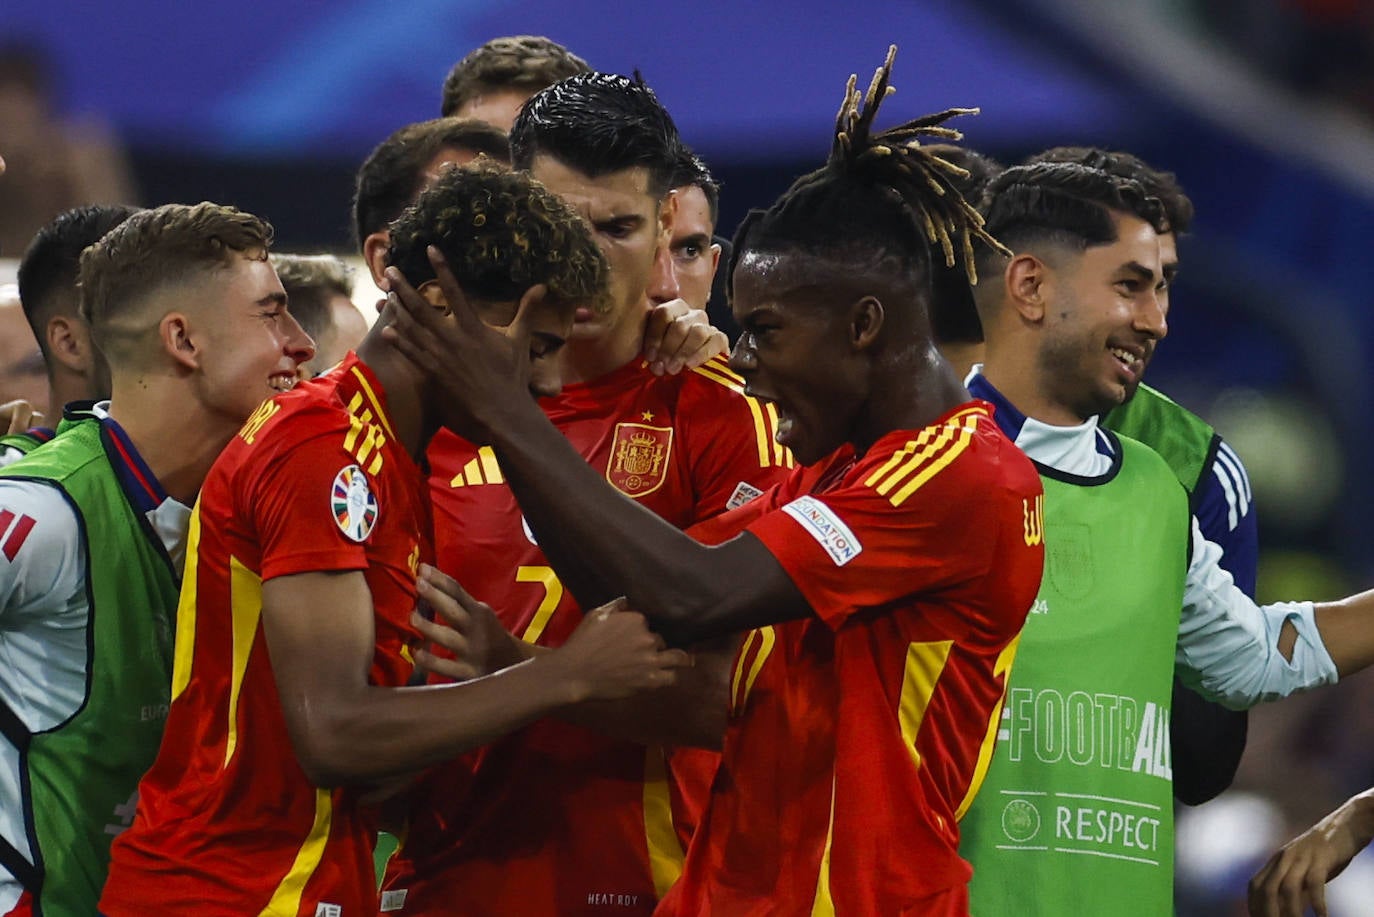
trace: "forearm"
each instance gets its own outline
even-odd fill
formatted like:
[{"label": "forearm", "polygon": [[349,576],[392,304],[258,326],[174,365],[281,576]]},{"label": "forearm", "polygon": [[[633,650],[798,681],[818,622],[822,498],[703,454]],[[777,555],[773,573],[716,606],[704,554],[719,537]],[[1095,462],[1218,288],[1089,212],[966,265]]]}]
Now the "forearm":
[{"label": "forearm", "polygon": [[1202,695],[1233,709],[1242,709],[1337,680],[1338,674],[1310,603],[1275,603],[1261,607],[1234,586],[1231,576],[1218,566],[1219,548],[1203,539],[1194,524],[1194,552],[1186,584],[1176,657],[1179,677]]},{"label": "forearm", "polygon": [[1374,589],[1335,602],[1319,603],[1314,606],[1316,625],[1325,648],[1341,677],[1349,676],[1374,663]]},{"label": "forearm", "polygon": [[585,698],[582,687],[563,675],[558,660],[550,656],[531,660],[486,677],[454,685],[396,689],[363,685],[359,690],[303,711],[293,740],[304,770],[317,786],[378,782],[403,775],[457,756]]},{"label": "forearm", "polygon": [[509,405],[498,422],[491,424],[493,445],[507,479],[539,544],[561,577],[587,569],[610,588],[610,594],[586,596],[574,591],[584,608],[616,595],[626,595],[631,605],[659,623],[679,624],[697,620],[726,595],[710,557],[712,551],[637,503],[613,493],[602,477],[585,462],[533,404]]}]

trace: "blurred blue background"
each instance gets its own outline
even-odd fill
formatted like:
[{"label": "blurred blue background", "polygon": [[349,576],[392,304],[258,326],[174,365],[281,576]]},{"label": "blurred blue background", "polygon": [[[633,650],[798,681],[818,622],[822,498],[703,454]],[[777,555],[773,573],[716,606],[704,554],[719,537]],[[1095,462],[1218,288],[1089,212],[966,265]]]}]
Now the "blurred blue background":
[{"label": "blurred blue background", "polygon": [[[981,106],[982,115],[961,120],[967,143],[1009,164],[1046,146],[1071,143],[1127,149],[1178,176],[1198,207],[1196,227],[1184,243],[1169,340],[1160,348],[1149,380],[1215,423],[1250,468],[1261,520],[1263,599],[1335,596],[1370,583],[1374,562],[1366,521],[1374,511],[1374,482],[1362,472],[1374,424],[1364,364],[1374,347],[1369,239],[1374,236],[1374,7],[1368,0],[973,0],[960,4],[877,0],[637,4],[423,0],[191,4],[166,0],[123,0],[114,4],[7,0],[0,8],[0,43],[24,43],[51,56],[55,109],[68,124],[111,129],[126,150],[139,203],[214,199],[262,214],[277,226],[281,249],[347,251],[352,172],[373,145],[405,123],[438,116],[441,81],[454,62],[486,39],[502,34],[548,34],[604,71],[641,71],[724,184],[720,233],[728,235],[748,207],[766,205],[798,174],[822,161],[845,80],[852,71],[866,79],[892,42],[899,46],[887,123],[954,106]],[[1240,789],[1255,792],[1273,818],[1263,837],[1274,844],[1374,778],[1371,736],[1350,725],[1367,692],[1357,683],[1256,714]],[[1222,844],[1217,864],[1185,891],[1184,913],[1226,913],[1259,851]],[[10,132],[0,117],[0,151],[12,164],[1,184],[23,189],[26,177],[6,147]],[[1185,840],[1182,856],[1205,860],[1215,833]],[[1247,834],[1227,820],[1221,835]]]}]

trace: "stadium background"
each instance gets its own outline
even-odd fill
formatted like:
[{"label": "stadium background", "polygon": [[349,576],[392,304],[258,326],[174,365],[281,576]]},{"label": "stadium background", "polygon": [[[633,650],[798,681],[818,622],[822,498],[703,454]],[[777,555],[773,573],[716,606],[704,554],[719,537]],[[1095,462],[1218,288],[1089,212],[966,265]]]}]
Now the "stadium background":
[{"label": "stadium background", "polygon": [[[684,135],[723,180],[721,233],[728,235],[747,208],[765,204],[824,155],[844,79],[856,69],[865,79],[892,41],[899,45],[891,119],[957,106],[982,106],[982,116],[962,120],[969,144],[1008,163],[1046,146],[1067,143],[1125,148],[1177,174],[1199,209],[1194,233],[1185,240],[1169,338],[1152,365],[1150,381],[1212,421],[1248,464],[1261,517],[1260,599],[1335,597],[1374,579],[1374,552],[1364,530],[1374,504],[1374,479],[1363,474],[1374,424],[1364,362],[1374,345],[1369,240],[1374,234],[1374,13],[1360,0],[1032,0],[781,2],[706,0],[676,4],[553,3],[548,0],[419,0],[390,4],[352,0],[198,4],[145,0],[96,5],[64,0],[9,0],[0,7],[0,43],[30,42],[51,54],[63,118],[108,123],[126,147],[141,203],[211,199],[260,213],[277,226],[280,250],[350,252],[348,205],[353,171],[372,146],[398,126],[438,115],[439,85],[451,64],[481,41],[500,34],[546,33],[605,71],[641,71],[674,115]],[[1252,714],[1250,747],[1235,789],[1180,820],[1180,913],[1230,913],[1252,868],[1286,837],[1374,779],[1374,718],[1360,716],[1374,692],[1366,679]],[[1335,889],[1332,914],[1364,913],[1374,896],[1374,863],[1358,863]],[[24,182],[14,170],[0,182]]]}]

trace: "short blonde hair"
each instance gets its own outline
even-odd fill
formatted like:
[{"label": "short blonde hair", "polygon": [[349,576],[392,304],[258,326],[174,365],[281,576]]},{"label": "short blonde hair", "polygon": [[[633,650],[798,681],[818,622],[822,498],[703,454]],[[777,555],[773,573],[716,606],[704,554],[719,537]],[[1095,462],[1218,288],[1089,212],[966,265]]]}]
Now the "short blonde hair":
[{"label": "short blonde hair", "polygon": [[125,362],[135,355],[137,344],[152,328],[143,307],[164,290],[232,266],[236,259],[266,260],[274,232],[270,224],[258,217],[231,207],[204,202],[195,205],[169,204],[136,213],[82,253],[79,274],[81,316],[89,323],[95,345],[113,362]]}]

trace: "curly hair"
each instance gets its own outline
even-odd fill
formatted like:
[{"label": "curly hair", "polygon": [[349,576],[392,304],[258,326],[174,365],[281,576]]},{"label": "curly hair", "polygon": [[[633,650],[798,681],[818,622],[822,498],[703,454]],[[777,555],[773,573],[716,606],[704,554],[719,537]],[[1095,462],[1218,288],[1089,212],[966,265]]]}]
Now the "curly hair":
[{"label": "curly hair", "polygon": [[523,90],[533,94],[565,78],[590,70],[588,63],[560,44],[542,36],[521,35],[495,38],[474,49],[453,67],[444,82],[441,109],[443,116],[452,115],[473,99],[486,92],[506,90]]},{"label": "curly hair", "polygon": [[435,278],[425,248],[433,244],[447,260],[465,294],[494,303],[517,300],[532,286],[545,284],[552,298],[566,307],[585,306],[599,310],[606,308],[608,264],[584,221],[559,198],[530,176],[485,163],[447,171],[392,224],[388,260],[416,287]]}]

